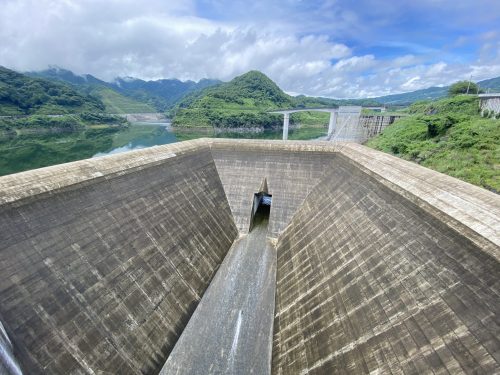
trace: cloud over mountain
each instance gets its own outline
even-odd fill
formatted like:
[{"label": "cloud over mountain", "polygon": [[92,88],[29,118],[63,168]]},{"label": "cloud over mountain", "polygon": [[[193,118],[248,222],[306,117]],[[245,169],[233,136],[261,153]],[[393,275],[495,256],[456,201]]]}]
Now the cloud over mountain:
[{"label": "cloud over mountain", "polygon": [[449,83],[460,78],[482,79],[500,75],[500,35],[499,24],[500,2],[481,0],[475,2],[446,0],[413,2],[403,1],[394,4],[379,0],[363,0],[353,5],[349,1],[331,0],[306,2],[297,0],[252,2],[216,0],[184,1],[179,0],[138,2],[129,0],[111,1],[0,0],[2,11],[0,15],[0,64],[23,71],[42,69],[55,64],[80,73],[88,73],[109,80],[117,76],[133,76],[145,79],[175,78],[196,80],[207,77],[226,80],[252,69],[262,70],[288,92],[337,97],[375,96]]}]

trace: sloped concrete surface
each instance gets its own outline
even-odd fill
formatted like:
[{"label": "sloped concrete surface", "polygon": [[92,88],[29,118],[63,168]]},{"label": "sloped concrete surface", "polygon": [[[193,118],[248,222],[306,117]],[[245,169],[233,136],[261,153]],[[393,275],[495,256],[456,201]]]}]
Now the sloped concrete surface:
[{"label": "sloped concrete surface", "polygon": [[[168,360],[164,372],[195,373],[270,373],[272,336],[272,374],[394,373],[399,374],[500,374],[500,196],[480,188],[383,153],[356,144],[319,142],[201,139],[30,171],[0,178],[0,319],[11,342],[8,358],[17,359],[25,374],[157,374]],[[274,202],[266,234],[277,244],[276,250],[256,231],[234,243],[239,234],[248,232],[253,195],[265,177]]]},{"label": "sloped concrete surface", "polygon": [[251,232],[235,242],[193,315],[162,370],[160,375],[183,374],[257,374],[261,375],[270,374],[272,335],[272,328],[274,312],[276,257],[275,249],[266,238],[268,220],[256,225]]},{"label": "sloped concrete surface", "polygon": [[270,219],[269,235],[275,239],[286,226],[297,209],[302,203],[308,194],[321,179],[333,164],[336,155],[331,152],[296,152],[292,150],[276,150],[272,148],[260,150],[256,150],[250,145],[242,143],[236,150],[224,143],[213,143],[212,148],[212,154],[236,223],[240,233],[247,233],[250,225],[250,215],[249,208],[252,204],[254,193],[258,192],[262,181],[265,177],[268,187],[268,193],[273,196],[273,208]]},{"label": "sloped concrete surface", "polygon": [[496,258],[413,203],[388,188],[374,177],[367,175],[347,160],[339,161],[334,170],[311,192],[278,241],[277,247],[278,259],[276,313],[273,358],[273,374],[354,374],[383,373],[417,374],[438,373],[461,374],[495,374],[500,372],[499,358],[500,348],[500,265]]},{"label": "sloped concrete surface", "polygon": [[157,155],[149,150],[46,168],[38,172],[32,171],[0,179],[0,186],[7,186],[1,195],[5,203],[0,206],[0,319],[14,345],[14,352],[26,374],[88,374],[105,373],[128,374],[151,374],[160,370],[209,283],[237,235],[237,231],[208,147],[193,148],[192,143],[170,147]]}]

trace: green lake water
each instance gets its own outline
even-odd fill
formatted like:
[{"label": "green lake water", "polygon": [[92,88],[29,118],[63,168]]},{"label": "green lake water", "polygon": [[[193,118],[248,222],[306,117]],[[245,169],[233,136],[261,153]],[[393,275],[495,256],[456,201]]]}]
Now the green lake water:
[{"label": "green lake water", "polygon": [[[134,123],[126,129],[98,128],[69,133],[47,134],[24,134],[11,138],[0,138],[0,175],[4,175],[67,162],[113,154],[155,146],[204,137],[237,138],[281,139],[282,131],[246,132],[223,132],[205,129],[185,130],[171,129],[168,123]],[[313,139],[325,134],[327,129],[311,128],[290,130],[288,139]]]}]

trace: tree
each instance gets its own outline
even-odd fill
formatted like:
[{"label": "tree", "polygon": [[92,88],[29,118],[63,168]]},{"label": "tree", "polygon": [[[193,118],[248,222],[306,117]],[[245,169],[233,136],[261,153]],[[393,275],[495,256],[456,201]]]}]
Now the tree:
[{"label": "tree", "polygon": [[461,94],[478,94],[480,90],[477,84],[473,82],[469,81],[459,81],[450,86],[448,90],[448,96],[455,96]]}]

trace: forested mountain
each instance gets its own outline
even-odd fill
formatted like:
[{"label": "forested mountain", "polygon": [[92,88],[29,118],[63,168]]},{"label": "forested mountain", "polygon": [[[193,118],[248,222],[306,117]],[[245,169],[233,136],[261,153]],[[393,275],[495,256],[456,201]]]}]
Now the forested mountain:
[{"label": "forested mountain", "polygon": [[[188,95],[178,103],[171,112],[174,118],[173,125],[180,127],[202,127],[211,126],[219,128],[269,128],[281,126],[283,117],[266,113],[271,110],[297,108],[335,107],[342,105],[380,105],[376,101],[369,99],[350,99],[346,100],[316,97],[309,97],[302,95],[293,97],[284,93],[270,78],[258,71],[251,71],[233,79],[232,81]],[[291,124],[297,123],[317,126],[328,122],[328,115],[317,113],[296,113],[291,116]]]},{"label": "forested mountain", "polygon": [[88,112],[103,112],[105,107],[102,101],[95,97],[81,92],[67,84],[51,81],[44,79],[30,77],[0,66],[0,115],[50,114],[58,114]]},{"label": "forested mountain", "polygon": [[181,127],[203,127],[210,126],[222,128],[246,128],[255,127],[268,128],[281,125],[281,116],[266,113],[272,109],[287,108],[292,108],[295,103],[293,98],[282,91],[275,83],[262,73],[257,71],[251,71],[216,87],[207,88],[201,92],[190,95],[180,101],[173,111],[174,116],[173,125]]},{"label": "forested mountain", "polygon": [[116,113],[153,112],[159,111],[162,112],[171,108],[181,99],[188,94],[201,89],[219,84],[222,81],[206,79],[203,79],[198,82],[190,81],[182,81],[175,79],[162,79],[154,81],[145,81],[140,79],[128,77],[122,78],[117,78],[112,82],[106,82],[88,74],[81,75],[77,75],[68,70],[57,67],[51,67],[49,69],[37,72],[29,72],[28,75],[62,81],[72,84],[80,90],[101,97],[109,112]]},{"label": "forested mountain", "polygon": [[484,91],[489,92],[500,92],[500,77],[496,77],[478,82],[479,87]]},{"label": "forested mountain", "polygon": [[146,81],[139,79],[126,77],[128,78],[117,78],[113,83],[113,88],[121,93],[143,102],[147,103],[160,111],[164,111],[170,109],[180,100],[187,95],[191,93],[208,87],[217,85],[222,82],[218,80],[203,79],[198,82],[190,81],[182,81],[175,79],[162,79],[154,81]]}]

